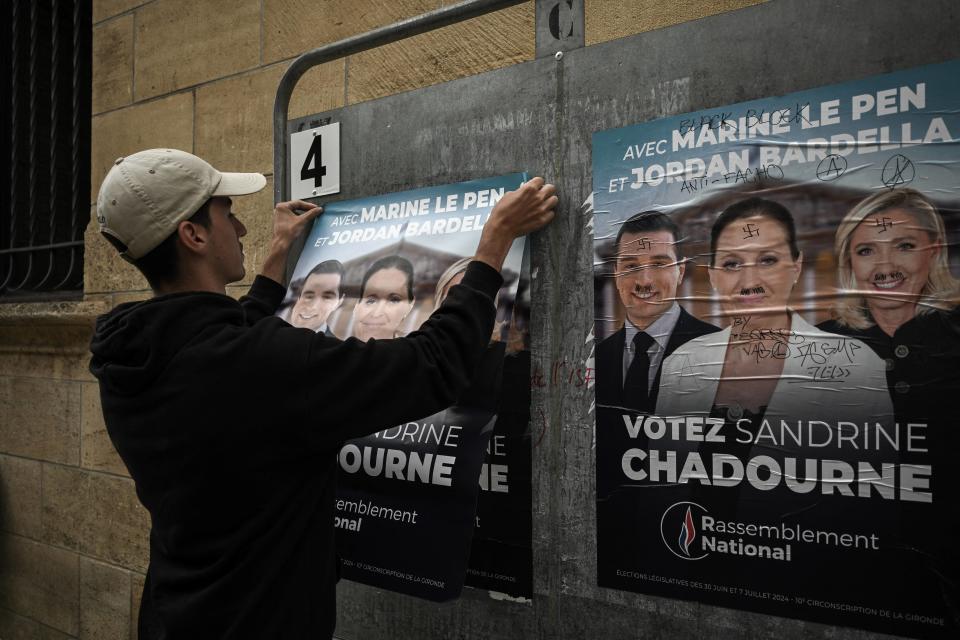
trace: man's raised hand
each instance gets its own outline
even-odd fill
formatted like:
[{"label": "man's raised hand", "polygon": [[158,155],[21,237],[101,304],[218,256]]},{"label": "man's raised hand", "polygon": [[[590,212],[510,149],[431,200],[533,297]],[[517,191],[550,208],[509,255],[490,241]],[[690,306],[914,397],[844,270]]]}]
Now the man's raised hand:
[{"label": "man's raised hand", "polygon": [[547,183],[540,177],[535,177],[520,186],[517,190],[506,193],[497,203],[484,227],[475,258],[499,270],[507,254],[514,239],[542,228],[553,219],[558,201],[555,186]]}]

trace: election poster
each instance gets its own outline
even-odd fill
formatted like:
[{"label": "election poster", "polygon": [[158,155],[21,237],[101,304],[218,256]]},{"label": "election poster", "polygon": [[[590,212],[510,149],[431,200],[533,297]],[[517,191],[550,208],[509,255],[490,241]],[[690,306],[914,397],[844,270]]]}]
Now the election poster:
[{"label": "election poster", "polygon": [[960,391],[960,258],[956,245],[960,224],[960,60],[774,97],[713,108],[600,132],[593,135],[598,578],[601,586],[917,637],[960,637],[959,475],[952,462],[960,440],[951,408]]},{"label": "election poster", "polygon": [[466,582],[469,586],[500,592],[516,597],[532,598],[533,567],[532,562],[532,479],[531,475],[532,445],[530,429],[531,383],[531,363],[527,325],[529,318],[529,254],[526,254],[521,270],[521,287],[517,295],[513,322],[524,329],[515,332],[518,342],[507,354],[503,363],[501,390],[493,433],[488,445],[480,479],[481,492],[477,502],[474,535],[467,572]]},{"label": "election poster", "polygon": [[[479,571],[518,582],[526,577],[514,566],[498,564],[511,560],[511,546],[501,558],[496,552],[498,541],[518,542],[516,531],[498,538],[511,512],[495,508],[503,494],[517,502],[526,487],[526,513],[529,521],[529,444],[523,461],[523,441],[530,443],[526,420],[520,420],[525,387],[529,413],[529,376],[522,369],[529,366],[527,278],[523,269],[526,242],[519,238],[512,246],[502,269],[504,283],[498,294],[496,321],[485,356],[469,386],[454,405],[432,416],[395,425],[383,425],[369,436],[346,442],[338,454],[338,483],[334,522],[344,578],[436,601],[456,599],[463,588],[472,540],[482,545]],[[493,208],[506,192],[518,188],[528,177],[520,173],[329,204],[312,227],[278,315],[293,325],[344,340],[391,340],[416,331],[462,278]],[[493,495],[494,507],[484,504]]]}]

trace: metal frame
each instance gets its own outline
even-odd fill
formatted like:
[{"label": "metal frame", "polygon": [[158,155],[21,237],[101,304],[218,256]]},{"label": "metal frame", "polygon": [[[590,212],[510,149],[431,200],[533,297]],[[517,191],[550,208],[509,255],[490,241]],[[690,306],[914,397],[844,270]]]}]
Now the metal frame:
[{"label": "metal frame", "polygon": [[288,109],[293,90],[301,77],[312,67],[346,56],[381,46],[525,2],[527,0],[467,0],[462,2],[326,45],[302,54],[288,68],[281,79],[276,93],[273,114],[274,152],[274,192],[276,201],[286,201],[288,192],[286,171],[288,147],[286,126]]}]

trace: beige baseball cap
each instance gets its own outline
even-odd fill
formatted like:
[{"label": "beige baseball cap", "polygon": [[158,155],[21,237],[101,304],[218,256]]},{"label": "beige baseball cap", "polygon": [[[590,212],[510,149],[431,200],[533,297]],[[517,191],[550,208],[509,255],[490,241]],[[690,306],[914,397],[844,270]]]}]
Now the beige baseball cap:
[{"label": "beige baseball cap", "polygon": [[111,236],[127,248],[120,255],[131,260],[141,258],[161,243],[175,231],[179,222],[188,219],[212,196],[239,196],[257,192],[265,186],[267,180],[261,173],[227,173],[219,171],[197,156],[175,149],[150,149],[117,159],[101,185],[97,201],[97,215],[100,231]]}]

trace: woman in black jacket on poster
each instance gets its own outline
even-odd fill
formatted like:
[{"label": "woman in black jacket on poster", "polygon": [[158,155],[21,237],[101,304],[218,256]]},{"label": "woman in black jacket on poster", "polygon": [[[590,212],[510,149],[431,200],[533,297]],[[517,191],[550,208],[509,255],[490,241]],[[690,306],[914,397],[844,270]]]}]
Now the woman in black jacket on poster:
[{"label": "woman in black jacket on poster", "polygon": [[958,308],[958,281],[950,274],[947,257],[948,245],[944,222],[934,205],[915,189],[900,189],[880,192],[859,202],[840,223],[835,240],[840,296],[834,307],[834,319],[819,325],[823,330],[859,338],[885,360],[888,384],[901,432],[910,424],[927,425],[913,430],[924,437],[909,445],[901,442],[901,463],[929,466],[931,502],[904,501],[901,522],[905,572],[895,576],[907,601],[940,600],[953,625],[960,625],[960,558],[955,545],[960,536],[960,510],[956,502],[960,493],[960,484],[953,466],[960,441],[960,435],[950,415],[951,398],[960,392],[960,312]]}]

